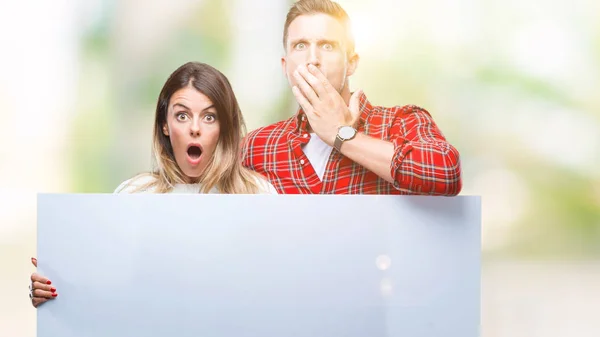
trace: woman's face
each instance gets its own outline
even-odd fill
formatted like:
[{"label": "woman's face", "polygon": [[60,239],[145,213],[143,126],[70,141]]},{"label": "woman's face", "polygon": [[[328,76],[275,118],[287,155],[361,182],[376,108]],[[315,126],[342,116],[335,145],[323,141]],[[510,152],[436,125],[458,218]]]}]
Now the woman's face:
[{"label": "woman's face", "polygon": [[189,182],[198,177],[203,173],[214,154],[218,141],[220,132],[220,126],[216,109],[208,97],[191,86],[187,86],[175,92],[170,98],[167,115],[167,121],[163,128],[163,133],[170,138],[176,162],[182,171],[187,177]]}]

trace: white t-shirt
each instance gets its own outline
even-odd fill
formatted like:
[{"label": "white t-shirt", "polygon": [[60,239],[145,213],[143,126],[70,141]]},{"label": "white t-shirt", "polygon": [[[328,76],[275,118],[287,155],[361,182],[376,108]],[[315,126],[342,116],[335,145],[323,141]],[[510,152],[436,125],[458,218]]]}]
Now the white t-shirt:
[{"label": "white t-shirt", "polygon": [[[136,191],[139,187],[150,183],[156,179],[155,177],[148,175],[143,175],[136,178],[129,179],[123,182],[115,189],[114,193],[155,193],[155,188],[152,187]],[[200,193],[201,183],[195,184],[176,184],[174,187],[169,193],[195,194]],[[256,179],[260,187],[258,194],[278,194],[274,186],[264,179]],[[214,194],[220,194],[220,192],[214,187],[207,193]]]},{"label": "white t-shirt", "polygon": [[325,170],[328,160],[333,148],[325,143],[322,139],[315,134],[317,133],[311,133],[311,137],[308,143],[303,146],[303,150],[309,161],[313,167],[320,180],[322,181]]}]

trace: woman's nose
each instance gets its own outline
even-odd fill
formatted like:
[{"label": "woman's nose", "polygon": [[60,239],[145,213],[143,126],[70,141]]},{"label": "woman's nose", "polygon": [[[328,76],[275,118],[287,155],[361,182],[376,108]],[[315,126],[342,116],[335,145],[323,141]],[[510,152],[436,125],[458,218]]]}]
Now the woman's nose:
[{"label": "woman's nose", "polygon": [[190,129],[190,134],[192,137],[196,137],[200,136],[200,122],[196,119],[192,121]]}]

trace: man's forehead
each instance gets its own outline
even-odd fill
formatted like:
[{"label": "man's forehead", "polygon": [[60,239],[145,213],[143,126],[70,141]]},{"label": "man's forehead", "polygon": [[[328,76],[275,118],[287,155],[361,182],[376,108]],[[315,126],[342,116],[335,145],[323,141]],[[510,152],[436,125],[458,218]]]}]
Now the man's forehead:
[{"label": "man's forehead", "polygon": [[293,36],[290,35],[288,39],[289,42],[307,41],[310,42],[330,42],[341,43],[343,39],[340,39],[336,36],[326,36],[322,35],[316,36],[303,35]]},{"label": "man's forehead", "polygon": [[317,39],[332,40],[342,40],[345,34],[344,26],[336,19],[326,14],[320,14],[302,15],[293,20],[288,27],[288,39],[308,39],[313,40]]}]

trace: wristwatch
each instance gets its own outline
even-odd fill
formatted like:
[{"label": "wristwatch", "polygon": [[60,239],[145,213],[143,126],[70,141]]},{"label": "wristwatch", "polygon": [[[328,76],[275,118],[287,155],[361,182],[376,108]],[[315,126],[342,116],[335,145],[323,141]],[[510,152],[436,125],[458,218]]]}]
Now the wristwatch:
[{"label": "wristwatch", "polygon": [[351,126],[342,126],[338,128],[338,132],[336,136],[336,138],[334,142],[334,148],[338,151],[340,151],[343,142],[353,139],[356,136],[357,130]]}]

